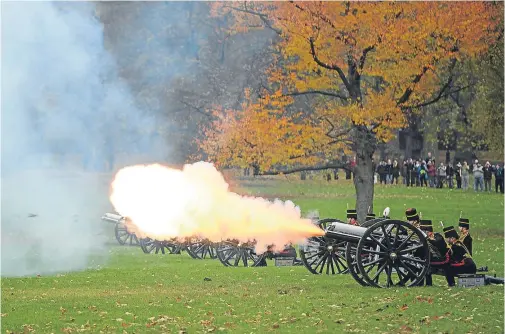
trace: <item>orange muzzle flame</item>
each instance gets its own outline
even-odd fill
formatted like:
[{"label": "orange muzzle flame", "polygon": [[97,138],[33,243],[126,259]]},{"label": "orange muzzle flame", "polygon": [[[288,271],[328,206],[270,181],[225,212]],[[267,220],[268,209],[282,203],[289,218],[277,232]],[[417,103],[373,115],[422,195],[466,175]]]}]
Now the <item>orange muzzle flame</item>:
[{"label": "orange muzzle flame", "polygon": [[196,237],[209,239],[214,242],[233,239],[243,243],[256,241],[257,251],[266,250],[267,246],[273,245],[281,248],[288,243],[303,243],[308,237],[324,235],[324,231],[312,224],[310,220],[301,218],[301,211],[293,202],[276,200],[272,202],[259,197],[247,197],[231,192],[222,174],[211,163],[199,162],[198,163],[185,165],[182,170],[174,169],[158,164],[130,166],[122,169],[116,174],[111,186],[110,201],[118,213],[128,218],[140,235],[161,241],[176,238]]}]

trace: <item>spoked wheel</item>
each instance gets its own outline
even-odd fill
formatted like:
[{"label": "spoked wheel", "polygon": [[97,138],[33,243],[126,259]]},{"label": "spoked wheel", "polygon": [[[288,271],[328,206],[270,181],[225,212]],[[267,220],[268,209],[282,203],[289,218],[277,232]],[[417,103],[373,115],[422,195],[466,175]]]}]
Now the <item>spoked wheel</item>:
[{"label": "spoked wheel", "polygon": [[[300,247],[300,257],[303,264],[312,274],[321,274],[325,273],[327,275],[343,274],[348,272],[348,268],[345,256],[346,246],[346,242],[339,241],[323,237],[313,237],[309,238],[306,245]],[[322,229],[325,230],[334,222],[345,223],[337,219],[330,219],[319,220],[316,224]]]},{"label": "spoked wheel", "polygon": [[254,246],[250,244],[244,244],[240,245],[238,242],[232,241],[224,241],[218,245],[217,250],[217,257],[223,265],[228,266],[232,266],[236,267],[240,266],[249,267],[260,265],[264,259],[264,255],[257,255],[254,250]]},{"label": "spoked wheel", "polygon": [[201,240],[197,239],[189,241],[186,245],[186,249],[188,253],[192,258],[197,259],[206,259],[208,258],[213,259],[217,259],[217,252],[215,244],[206,239]]},{"label": "spoked wheel", "polygon": [[376,223],[369,227],[360,240],[358,244],[356,254],[357,266],[363,278],[370,286],[383,288],[387,288],[395,286],[417,286],[425,276],[429,266],[429,250],[426,238],[422,232],[410,224],[402,221],[392,220],[385,220]]},{"label": "spoked wheel", "polygon": [[158,254],[158,253],[165,254],[177,254],[178,249],[180,254],[180,246],[171,242],[154,240],[149,238],[141,238],[140,241],[140,246],[143,252],[147,254],[153,253]]},{"label": "spoked wheel", "polygon": [[128,231],[125,225],[121,223],[117,223],[115,226],[115,235],[116,239],[120,245],[125,245],[127,244],[131,246],[136,245],[140,244],[139,243],[137,236],[133,233],[128,232]]},{"label": "spoked wheel", "polygon": [[[346,247],[346,254],[345,254],[349,272],[354,279],[362,286],[368,286],[368,283],[364,279],[359,270],[357,265],[356,256],[357,244],[353,243],[348,243]],[[362,227],[369,227],[374,224],[380,221],[384,220],[384,218],[380,218],[376,219],[367,221],[360,225]],[[369,263],[366,261],[372,261],[373,259],[372,254],[366,254],[362,255],[364,263]],[[373,264],[365,267],[367,271],[371,271],[376,265]]]}]

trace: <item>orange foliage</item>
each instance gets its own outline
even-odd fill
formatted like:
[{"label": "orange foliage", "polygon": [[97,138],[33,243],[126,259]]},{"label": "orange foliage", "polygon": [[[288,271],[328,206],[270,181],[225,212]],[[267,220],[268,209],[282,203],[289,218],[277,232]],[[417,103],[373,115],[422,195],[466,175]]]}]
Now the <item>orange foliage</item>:
[{"label": "orange foliage", "polygon": [[256,164],[262,172],[274,166],[280,164],[285,165],[302,161],[306,163],[316,162],[318,158],[310,152],[321,152],[325,150],[324,143],[326,143],[325,134],[321,130],[321,124],[322,120],[302,118],[299,113],[286,114],[285,107],[292,102],[291,98],[281,97],[278,93],[276,97],[268,96],[252,103],[250,97],[247,93],[246,102],[242,106],[242,111],[215,109],[214,114],[217,119],[204,129],[204,140],[198,143],[207,154],[209,160],[214,162],[218,165],[241,167],[248,167],[252,164]]},{"label": "orange foliage", "polygon": [[[406,125],[405,108],[427,101],[440,90],[444,75],[454,62],[467,57],[473,57],[486,50],[495,37],[496,16],[503,14],[503,3],[495,4],[480,2],[225,2],[212,4],[214,16],[232,13],[235,20],[232,30],[243,32],[262,25],[278,32],[280,37],[275,47],[280,55],[269,70],[270,84],[276,92],[256,102],[250,96],[241,111],[215,110],[220,119],[206,129],[207,138],[199,144],[217,162],[245,166],[253,162],[267,170],[276,164],[311,163],[323,157],[312,152],[334,153],[350,142],[348,138],[331,136],[343,130],[364,126],[380,140],[389,141],[395,132]],[[293,99],[284,97],[280,92],[304,92],[316,90],[338,94],[341,98],[320,95],[312,111],[303,111],[303,116],[286,112]]]}]

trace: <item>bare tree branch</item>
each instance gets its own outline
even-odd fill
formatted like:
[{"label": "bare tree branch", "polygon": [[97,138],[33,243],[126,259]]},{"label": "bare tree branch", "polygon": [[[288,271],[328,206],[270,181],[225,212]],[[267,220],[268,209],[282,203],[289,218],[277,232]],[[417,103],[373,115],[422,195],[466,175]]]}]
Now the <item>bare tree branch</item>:
[{"label": "bare tree branch", "polygon": [[294,92],[292,93],[284,94],[284,96],[299,96],[304,95],[315,94],[333,97],[338,98],[344,101],[347,101],[348,97],[344,95],[339,95],[341,94],[331,92],[316,90],[312,90],[310,91]]},{"label": "bare tree branch", "polygon": [[185,105],[190,108],[196,112],[201,114],[205,116],[210,119],[213,119],[214,117],[213,115],[207,112],[206,112],[200,108],[190,104],[182,100],[179,100],[179,102]]},{"label": "bare tree branch", "polygon": [[338,169],[351,170],[350,166],[348,164],[340,163],[331,163],[320,166],[308,166],[293,168],[291,169],[279,170],[260,172],[255,175],[260,176],[274,175],[287,174],[291,174],[299,172],[308,171],[314,171],[330,169]]},{"label": "bare tree branch", "polygon": [[372,45],[364,49],[361,58],[360,56],[359,65],[359,69],[362,70],[364,66],[368,52],[372,51],[375,47],[376,46]]},{"label": "bare tree branch", "polygon": [[[397,105],[400,105],[406,102],[410,97],[414,90],[410,87],[408,87],[403,94],[399,99],[397,102]],[[413,79],[412,84],[416,84],[419,83],[422,78],[429,68],[426,66],[424,66],[419,74],[415,76],[414,81]]]},{"label": "bare tree branch", "polygon": [[309,38],[310,48],[310,52],[315,62],[320,66],[327,69],[336,71],[346,87],[347,91],[351,91],[351,87],[344,73],[340,67],[334,64],[328,64],[321,61],[316,54],[314,42],[314,41],[313,37]]},{"label": "bare tree branch", "polygon": [[437,95],[433,99],[414,105],[405,107],[405,108],[412,109],[420,108],[426,106],[430,105],[437,102],[441,99],[450,96],[453,94],[466,89],[472,86],[473,85],[465,85],[467,86],[460,87],[454,90],[444,93],[444,89],[441,89]]},{"label": "bare tree branch", "polygon": [[281,35],[282,31],[279,29],[274,27],[268,19],[268,15],[260,13],[246,8],[244,9],[236,7],[230,6],[223,6],[226,8],[230,8],[230,9],[249,14],[259,17],[265,25],[268,28],[275,32],[276,34]]}]

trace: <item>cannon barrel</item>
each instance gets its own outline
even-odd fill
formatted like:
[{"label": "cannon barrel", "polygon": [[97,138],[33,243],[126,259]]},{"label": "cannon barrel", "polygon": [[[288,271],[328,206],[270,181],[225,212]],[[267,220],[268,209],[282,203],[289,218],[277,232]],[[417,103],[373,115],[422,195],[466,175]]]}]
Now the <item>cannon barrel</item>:
[{"label": "cannon barrel", "polygon": [[343,223],[333,222],[326,232],[324,236],[330,239],[355,243],[359,242],[359,241],[364,234],[368,228],[357,226],[351,225]]},{"label": "cannon barrel", "polygon": [[105,213],[102,217],[101,219],[108,222],[115,223],[124,223],[125,219],[123,216],[117,214],[111,213]]},{"label": "cannon barrel", "polygon": [[495,276],[491,276],[485,275],[485,278],[486,284],[504,284],[504,278],[497,277]]}]

